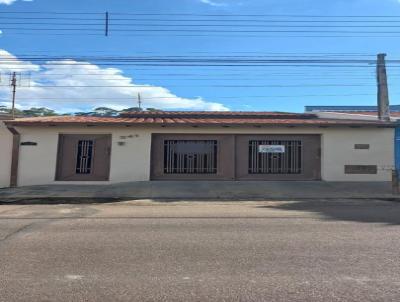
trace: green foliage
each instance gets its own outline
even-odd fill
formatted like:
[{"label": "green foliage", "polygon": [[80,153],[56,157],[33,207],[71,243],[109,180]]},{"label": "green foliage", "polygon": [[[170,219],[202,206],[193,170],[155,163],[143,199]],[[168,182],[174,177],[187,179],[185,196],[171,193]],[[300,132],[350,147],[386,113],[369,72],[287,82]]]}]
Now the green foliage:
[{"label": "green foliage", "polygon": [[[121,113],[128,112],[139,112],[144,111],[142,108],[136,107],[127,108],[119,111],[111,108],[105,107],[100,107],[96,108],[92,111],[86,112],[81,112],[60,114],[51,109],[43,107],[31,107],[33,108],[23,110],[15,109],[15,116],[26,117],[33,117],[56,116],[60,116],[58,115],[67,116],[99,116],[108,117],[117,116]],[[0,104],[0,114],[11,114],[11,108]],[[146,108],[146,111],[154,112],[159,110],[155,108]]]},{"label": "green foliage", "polygon": [[22,110],[22,115],[25,116],[32,116],[36,117],[45,116],[54,116],[58,115],[55,111],[44,107],[36,108],[38,107],[33,107],[31,108],[26,110]]},{"label": "green foliage", "polygon": [[96,116],[115,116],[119,114],[119,111],[117,110],[106,107],[97,107],[99,108],[95,108],[93,112]]},{"label": "green foliage", "polygon": [[146,108],[146,111],[153,112],[161,111],[161,110],[154,108]]},{"label": "green foliage", "polygon": [[126,112],[139,112],[143,111],[143,109],[138,107],[132,107],[124,109],[121,111],[119,111],[123,113]]}]

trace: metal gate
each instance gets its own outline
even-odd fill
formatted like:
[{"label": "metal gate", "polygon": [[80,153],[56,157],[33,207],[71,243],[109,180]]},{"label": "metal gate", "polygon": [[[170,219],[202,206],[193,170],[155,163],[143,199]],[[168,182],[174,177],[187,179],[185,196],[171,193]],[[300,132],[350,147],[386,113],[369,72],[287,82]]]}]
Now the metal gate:
[{"label": "metal gate", "polygon": [[156,180],[281,180],[319,180],[321,176],[321,164],[320,151],[321,143],[320,135],[299,134],[295,135],[285,134],[260,134],[254,135],[238,134],[153,134],[152,141],[151,179]]},{"label": "metal gate", "polygon": [[241,180],[321,180],[321,146],[320,135],[304,134],[267,134],[259,135],[236,135],[236,179]]},{"label": "metal gate", "polygon": [[164,140],[164,174],[217,174],[217,140]]},{"label": "metal gate", "polygon": [[229,180],[234,179],[234,142],[234,136],[230,135],[196,134],[152,134],[151,169],[151,179],[156,180]]},{"label": "metal gate", "polygon": [[[303,169],[302,142],[301,140],[249,140],[249,153],[248,168],[249,174],[301,174]],[[272,146],[280,146],[277,148],[273,149]]]}]

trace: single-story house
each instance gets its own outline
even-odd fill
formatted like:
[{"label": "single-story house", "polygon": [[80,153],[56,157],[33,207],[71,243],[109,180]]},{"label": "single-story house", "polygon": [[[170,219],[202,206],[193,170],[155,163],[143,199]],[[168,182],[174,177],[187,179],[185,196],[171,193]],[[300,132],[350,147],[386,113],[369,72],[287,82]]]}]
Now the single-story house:
[{"label": "single-story house", "polygon": [[157,180],[272,180],[292,181],[305,180],[342,181],[390,181],[394,162],[394,123],[375,120],[321,118],[314,114],[281,113],[275,112],[174,112],[170,111],[146,112],[128,112],[117,117],[69,116],[26,118],[5,121],[14,145],[3,150],[11,157],[10,162],[2,166],[2,170],[8,167],[11,181],[6,185],[19,186],[50,184],[97,184]]}]

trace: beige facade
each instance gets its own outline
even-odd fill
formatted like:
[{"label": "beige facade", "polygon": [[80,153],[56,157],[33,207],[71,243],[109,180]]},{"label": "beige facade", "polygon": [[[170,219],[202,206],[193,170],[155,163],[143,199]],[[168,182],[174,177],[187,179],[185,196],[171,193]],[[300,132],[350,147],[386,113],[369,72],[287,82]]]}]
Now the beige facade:
[{"label": "beige facade", "polygon": [[12,141],[12,136],[6,127],[4,123],[0,119],[0,188],[4,187],[8,187],[10,183],[10,174],[11,163]]},{"label": "beige facade", "polygon": [[[94,127],[60,126],[46,127],[32,126],[28,127],[20,126],[15,128],[21,133],[21,142],[34,142],[38,145],[20,146],[18,178],[18,185],[22,186],[61,183],[55,181],[57,157],[58,134],[112,134],[112,142],[110,180],[106,182],[87,182],[91,184],[145,181],[150,179],[152,133],[234,134],[321,134],[321,175],[323,181],[391,181],[391,170],[394,165],[394,129],[390,128],[366,127],[355,128],[342,126],[325,128],[311,127],[254,127],[232,126],[228,128],[214,127],[169,126],[164,128],[160,126],[98,126]],[[344,165],[378,165],[378,174],[345,174]],[[7,163],[1,170],[1,177],[5,179],[9,174],[9,160],[4,157]],[[369,144],[370,148],[366,150],[359,150],[354,148],[355,144]],[[11,146],[7,146],[5,150],[9,150]],[[71,184],[77,182],[66,182]]]}]

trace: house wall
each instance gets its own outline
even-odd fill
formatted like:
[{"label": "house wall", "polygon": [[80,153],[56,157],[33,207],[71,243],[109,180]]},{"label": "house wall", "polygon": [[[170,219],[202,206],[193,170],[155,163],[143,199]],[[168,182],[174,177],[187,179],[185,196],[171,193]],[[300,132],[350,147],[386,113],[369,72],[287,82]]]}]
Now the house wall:
[{"label": "house wall", "polygon": [[[139,126],[133,127],[68,127],[17,127],[21,135],[21,142],[27,141],[36,142],[38,146],[21,146],[20,155],[18,184],[22,186],[43,184],[62,183],[54,181],[56,168],[57,148],[58,137],[59,133],[66,134],[89,134],[93,133],[112,134],[112,141],[110,183],[138,181],[147,181],[150,177],[150,165],[151,133],[180,133],[245,134],[320,134],[322,147],[322,179],[326,181],[391,181],[391,170],[394,165],[394,129],[382,128],[352,128],[348,127],[334,128],[303,128],[299,127],[293,128],[276,128],[232,127],[228,128],[216,127],[171,127],[163,128],[158,126],[150,127]],[[344,174],[344,168],[345,164],[358,165],[378,165],[378,175],[356,175]],[[354,144],[370,144],[370,150],[354,150]],[[117,142],[125,142],[121,147]],[[93,184],[105,182],[89,182]]]},{"label": "house wall", "polygon": [[4,187],[8,187],[10,183],[10,172],[11,163],[12,141],[12,135],[0,119],[0,188]]}]

